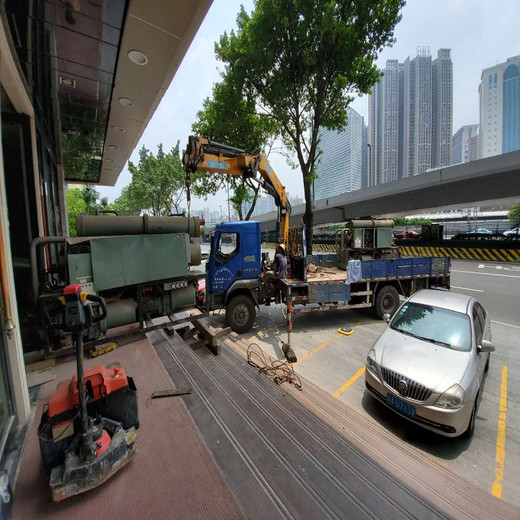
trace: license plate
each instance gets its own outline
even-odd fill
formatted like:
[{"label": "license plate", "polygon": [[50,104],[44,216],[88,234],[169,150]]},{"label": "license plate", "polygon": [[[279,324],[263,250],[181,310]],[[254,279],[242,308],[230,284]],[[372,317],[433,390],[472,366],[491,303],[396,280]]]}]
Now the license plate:
[{"label": "license plate", "polygon": [[387,395],[387,402],[390,406],[404,414],[414,419],[416,415],[416,408],[389,393]]}]

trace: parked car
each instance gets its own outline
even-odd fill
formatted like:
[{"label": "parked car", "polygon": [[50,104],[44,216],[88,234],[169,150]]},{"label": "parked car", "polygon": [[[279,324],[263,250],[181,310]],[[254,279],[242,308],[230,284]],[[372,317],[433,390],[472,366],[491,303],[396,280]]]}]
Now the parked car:
[{"label": "parked car", "polygon": [[454,437],[464,434],[469,437],[473,434],[479,394],[485,372],[489,366],[490,354],[494,349],[491,339],[489,315],[475,298],[462,294],[433,290],[421,290],[405,301],[390,321],[383,333],[368,353],[365,374],[365,386],[372,396],[406,419],[443,436]]},{"label": "parked car", "polygon": [[407,239],[420,238],[421,234],[415,231],[411,230],[410,231],[406,231],[394,234],[394,237],[400,239]]},{"label": "parked car", "polygon": [[476,233],[481,234],[488,234],[490,235],[494,233],[490,230],[486,228],[478,228],[476,231]]},{"label": "parked car", "polygon": [[516,227],[516,228],[511,229],[504,232],[503,233],[504,236],[509,236],[520,235],[520,227]]},{"label": "parked car", "polygon": [[197,305],[201,307],[205,306],[205,297],[206,287],[205,278],[201,278],[198,280],[197,297]]}]

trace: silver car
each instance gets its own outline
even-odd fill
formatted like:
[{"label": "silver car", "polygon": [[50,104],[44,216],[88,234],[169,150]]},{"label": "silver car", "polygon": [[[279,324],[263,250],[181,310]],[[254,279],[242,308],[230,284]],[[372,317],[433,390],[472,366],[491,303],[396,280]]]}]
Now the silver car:
[{"label": "silver car", "polygon": [[416,293],[402,304],[368,354],[365,373],[366,388],[374,397],[405,418],[419,425],[444,436],[453,437],[465,434],[469,437],[473,434],[479,393],[484,373],[489,365],[490,352],[495,350],[491,342],[490,319],[483,307],[475,298],[461,294],[432,290],[423,290]]}]

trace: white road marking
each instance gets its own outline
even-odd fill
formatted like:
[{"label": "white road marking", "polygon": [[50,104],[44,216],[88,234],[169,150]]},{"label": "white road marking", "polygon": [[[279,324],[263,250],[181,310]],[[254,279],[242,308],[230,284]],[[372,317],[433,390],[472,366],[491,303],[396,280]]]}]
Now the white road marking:
[{"label": "white road marking", "polygon": [[458,289],[462,290],[473,291],[483,293],[484,291],[482,290],[469,288],[463,287],[453,286],[452,284],[451,288],[454,289]]},{"label": "white road marking", "polygon": [[480,272],[475,272],[459,270],[453,270],[452,268],[451,273],[455,272],[467,274],[484,275],[491,276],[504,277],[520,279],[520,276],[509,275],[501,274],[490,273]]},{"label": "white road marking", "polygon": [[515,328],[520,330],[520,326],[515,325],[508,323],[492,320],[491,319],[491,323],[504,326]]}]

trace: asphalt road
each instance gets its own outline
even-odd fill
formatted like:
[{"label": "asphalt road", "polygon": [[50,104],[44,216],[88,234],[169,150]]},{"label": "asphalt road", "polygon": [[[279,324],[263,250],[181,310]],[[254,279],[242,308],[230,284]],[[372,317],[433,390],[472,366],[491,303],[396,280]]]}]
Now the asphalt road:
[{"label": "asphalt road", "polygon": [[[493,340],[496,350],[491,357],[490,369],[484,379],[477,416],[475,435],[471,440],[446,438],[425,430],[404,420],[377,402],[364,389],[364,367],[368,351],[386,326],[368,310],[316,312],[295,315],[292,344],[298,358],[295,371],[391,433],[403,443],[403,449],[416,450],[481,489],[517,506],[520,512],[520,386],[520,265],[498,264],[464,261],[452,261],[452,290],[476,296],[491,315]],[[248,343],[256,343],[271,356],[284,360],[280,345],[287,340],[282,306],[260,307],[253,330],[243,336]],[[352,327],[354,332],[350,337],[338,334],[339,327]],[[224,321],[223,313],[215,318]]]},{"label": "asphalt road", "polygon": [[491,315],[492,320],[520,327],[520,264],[453,260],[452,265],[452,274],[451,278],[452,290],[474,296],[481,302]]}]

